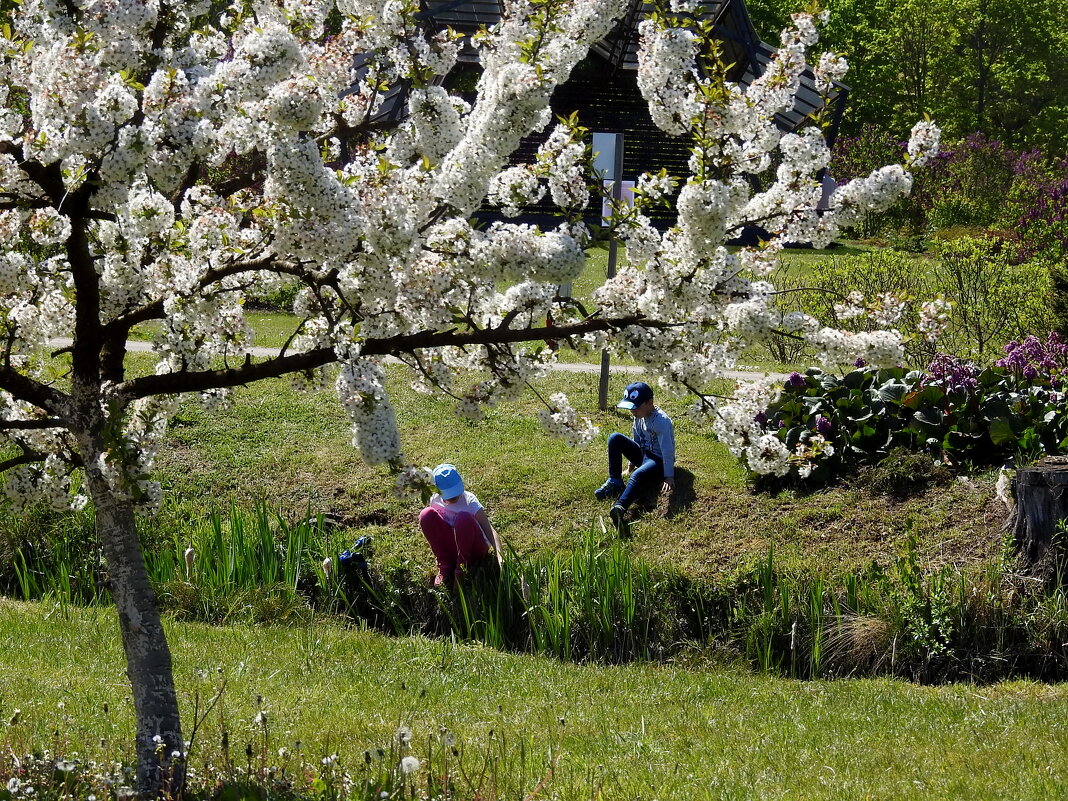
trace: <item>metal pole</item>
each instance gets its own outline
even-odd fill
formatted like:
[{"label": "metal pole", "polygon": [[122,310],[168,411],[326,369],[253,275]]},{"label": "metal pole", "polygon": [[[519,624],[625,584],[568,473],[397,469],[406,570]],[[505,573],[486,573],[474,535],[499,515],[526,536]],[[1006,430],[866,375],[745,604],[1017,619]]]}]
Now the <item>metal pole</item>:
[{"label": "metal pole", "polygon": [[[623,143],[623,135],[618,133],[610,135],[614,138],[614,157],[610,179],[612,183],[611,196],[613,200],[618,202],[622,197]],[[599,410],[606,411],[608,402],[608,388],[610,372],[610,356],[607,349],[603,349],[601,354],[599,392]],[[616,274],[616,265],[618,244],[616,239],[613,235],[609,241],[607,272],[607,279],[613,278]]]}]

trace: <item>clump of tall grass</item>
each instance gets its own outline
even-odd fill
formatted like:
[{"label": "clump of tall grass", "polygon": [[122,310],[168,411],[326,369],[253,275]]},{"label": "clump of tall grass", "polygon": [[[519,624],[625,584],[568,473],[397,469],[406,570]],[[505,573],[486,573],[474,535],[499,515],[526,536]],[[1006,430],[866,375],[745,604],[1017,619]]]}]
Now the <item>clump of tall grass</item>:
[{"label": "clump of tall grass", "polygon": [[164,607],[181,618],[219,622],[278,622],[304,618],[321,599],[322,589],[326,584],[322,563],[327,554],[335,552],[340,541],[322,518],[305,515],[295,523],[259,503],[251,513],[232,505],[226,517],[213,509],[204,523],[185,536],[176,535],[170,548],[161,548],[146,554],[146,564]]},{"label": "clump of tall grass", "polygon": [[[323,589],[327,584],[321,563],[328,553],[336,553],[340,541],[321,517],[305,516],[294,523],[260,503],[250,512],[232,505],[227,514],[212,509],[203,521],[173,535],[171,543],[145,550],[146,566],[163,608],[181,619],[218,623],[237,622],[280,622],[303,619],[322,601]],[[91,515],[86,515],[82,525],[46,536],[23,540],[13,550],[7,592],[23,600],[53,599],[65,604],[90,605],[110,602],[106,566],[93,536]]]},{"label": "clump of tall grass", "polygon": [[368,624],[399,634],[450,635],[504,649],[544,654],[564,660],[591,660],[616,662],[663,657],[683,632],[677,621],[693,606],[695,595],[682,589],[690,585],[680,576],[665,576],[634,560],[621,542],[609,535],[603,523],[587,532],[582,542],[572,552],[536,554],[524,557],[511,552],[500,567],[490,558],[466,573],[453,591],[414,586],[394,573],[376,574],[345,587],[341,576],[337,596],[356,599],[350,610]]}]

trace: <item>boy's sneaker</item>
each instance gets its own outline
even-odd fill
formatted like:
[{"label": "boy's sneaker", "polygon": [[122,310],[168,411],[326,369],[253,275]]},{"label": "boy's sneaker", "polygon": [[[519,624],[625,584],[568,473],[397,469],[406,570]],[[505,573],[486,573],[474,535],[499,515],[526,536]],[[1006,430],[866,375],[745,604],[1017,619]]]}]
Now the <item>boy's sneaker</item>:
[{"label": "boy's sneaker", "polygon": [[618,497],[622,492],[625,486],[623,482],[619,479],[613,478],[609,478],[605,483],[594,492],[595,497],[599,500],[605,500]]},{"label": "boy's sneaker", "polygon": [[626,523],[625,519],[626,515],[626,510],[621,504],[614,504],[611,508],[609,514],[612,521],[618,531],[622,533],[625,529]]},{"label": "boy's sneaker", "polygon": [[623,488],[628,486],[616,478],[609,478],[609,480],[600,485],[594,492],[594,497],[599,501],[606,501],[611,498],[617,498],[623,494]]}]

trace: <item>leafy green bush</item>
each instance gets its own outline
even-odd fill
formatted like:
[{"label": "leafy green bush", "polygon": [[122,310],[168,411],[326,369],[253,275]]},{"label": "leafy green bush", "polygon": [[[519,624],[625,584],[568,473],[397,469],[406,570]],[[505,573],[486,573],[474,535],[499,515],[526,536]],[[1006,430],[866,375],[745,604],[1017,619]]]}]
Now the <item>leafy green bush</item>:
[{"label": "leafy green bush", "polygon": [[1037,368],[1018,370],[1009,365],[984,369],[941,355],[926,372],[862,367],[839,377],[814,369],[790,375],[779,398],[762,414],[762,428],[780,438],[791,452],[805,455],[791,462],[790,476],[821,483],[853,470],[858,465],[879,463],[895,448],[926,452],[949,462],[996,463],[1021,452],[1050,455],[1068,450],[1068,416],[1061,389],[1064,374],[1059,370],[1043,372]]},{"label": "leafy green bush", "polygon": [[[844,316],[841,312],[849,306],[840,287],[854,288],[868,303],[878,306],[884,297],[900,305],[900,314],[892,325],[905,336],[906,363],[915,366],[926,365],[935,355],[935,346],[919,328],[921,305],[938,297],[950,302],[946,329],[936,347],[959,357],[990,361],[1006,343],[1034,332],[1058,328],[1054,275],[1042,261],[1019,261],[1020,250],[1010,242],[969,228],[956,228],[935,240],[934,259],[923,259],[888,248],[852,256],[833,256],[817,264],[809,273],[801,274],[786,260],[773,281],[785,291],[776,298],[776,308],[783,313],[799,311],[810,315],[824,324],[852,332],[869,331],[879,327],[872,315]],[[781,335],[765,342],[772,358],[785,364],[809,361],[815,353],[797,338]],[[1068,286],[1068,280],[1061,276],[1062,285]]]},{"label": "leafy green bush", "polygon": [[301,288],[300,282],[295,281],[284,284],[272,291],[260,294],[251,294],[248,298],[249,308],[289,313],[293,310],[294,302]]},{"label": "leafy green bush", "polygon": [[990,359],[1008,341],[1026,336],[1030,332],[1050,329],[1054,325],[1049,302],[1052,292],[1049,271],[1039,262],[1019,262],[1017,249],[1009,243],[994,237],[963,237],[939,243],[932,285],[934,290],[951,303],[950,322],[940,347],[959,356],[980,360]]},{"label": "leafy green bush", "polygon": [[918,335],[919,310],[921,304],[939,293],[927,277],[925,265],[915,257],[887,248],[855,256],[835,257],[819,262],[809,276],[799,277],[784,274],[785,289],[806,289],[781,295],[778,302],[781,312],[800,311],[810,315],[826,325],[850,331],[870,331],[878,327],[869,315],[846,317],[839,313],[845,299],[840,287],[848,287],[871,299],[891,295],[903,303],[903,309],[895,327],[910,338],[905,348],[910,363],[925,364],[934,354],[933,348],[924,337]]}]

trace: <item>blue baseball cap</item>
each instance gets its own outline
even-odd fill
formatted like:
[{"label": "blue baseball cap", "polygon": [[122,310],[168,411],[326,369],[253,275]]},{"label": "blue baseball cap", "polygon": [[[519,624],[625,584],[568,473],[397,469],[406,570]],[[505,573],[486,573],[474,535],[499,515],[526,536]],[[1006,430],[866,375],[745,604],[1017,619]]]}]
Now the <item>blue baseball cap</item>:
[{"label": "blue baseball cap", "polygon": [[453,464],[439,464],[433,471],[434,483],[443,499],[451,499],[464,493],[464,483],[457,469]]},{"label": "blue baseball cap", "polygon": [[632,410],[653,398],[653,392],[649,385],[643,382],[637,382],[629,384],[625,389],[622,400],[617,404],[617,408]]}]

